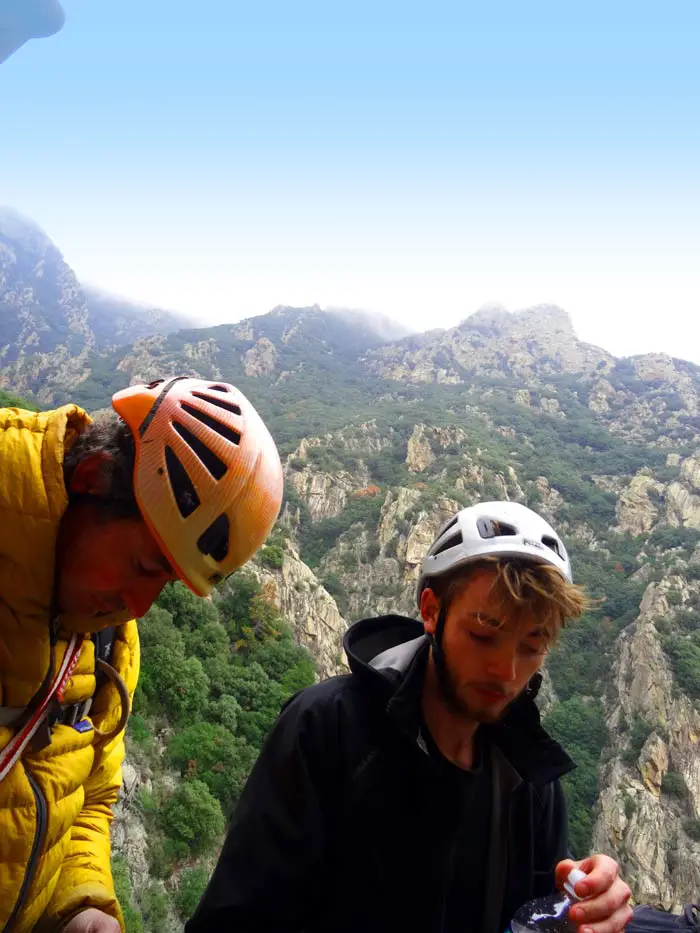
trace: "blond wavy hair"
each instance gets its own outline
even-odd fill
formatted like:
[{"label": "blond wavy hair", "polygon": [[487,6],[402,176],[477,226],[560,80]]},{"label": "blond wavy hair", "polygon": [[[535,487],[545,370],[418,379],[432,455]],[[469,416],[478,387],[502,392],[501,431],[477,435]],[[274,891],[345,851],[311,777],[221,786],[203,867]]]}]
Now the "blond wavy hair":
[{"label": "blond wavy hair", "polygon": [[570,582],[553,566],[515,558],[486,557],[478,561],[459,568],[451,574],[427,580],[427,586],[439,597],[441,608],[446,611],[453,600],[463,589],[472,574],[479,569],[496,569],[496,575],[490,591],[497,601],[505,606],[511,605],[520,610],[526,610],[542,625],[548,644],[554,644],[560,632],[569,620],[579,619],[591,604],[583,588]]}]

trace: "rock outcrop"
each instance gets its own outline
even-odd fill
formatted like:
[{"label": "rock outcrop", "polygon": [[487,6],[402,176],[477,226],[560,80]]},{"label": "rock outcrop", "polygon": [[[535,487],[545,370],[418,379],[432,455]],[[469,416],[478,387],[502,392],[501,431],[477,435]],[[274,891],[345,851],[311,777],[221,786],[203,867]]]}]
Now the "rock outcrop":
[{"label": "rock outcrop", "polygon": [[266,591],[291,627],[295,640],[310,651],[320,679],[326,678],[347,670],[342,647],[342,640],[348,625],[341,615],[335,600],[322,585],[314,573],[301,559],[295,547],[287,542],[282,568],[277,570],[261,567],[251,568],[265,586]]},{"label": "rock outcrop", "polygon": [[423,473],[434,462],[435,458],[430,445],[425,435],[425,425],[416,425],[408,443],[407,453],[405,461],[409,471],[416,473]]},{"label": "rock outcrop", "polygon": [[651,530],[657,520],[659,512],[659,507],[655,500],[659,500],[664,491],[664,485],[655,480],[650,470],[644,469],[631,479],[628,485],[620,494],[616,509],[619,530],[634,535],[646,534]]},{"label": "rock outcrop", "polygon": [[443,332],[417,349],[413,348],[410,340],[372,351],[369,358],[372,369],[386,378],[410,382],[458,383],[467,381],[470,374],[488,371],[516,375],[537,384],[540,377],[553,371],[603,373],[614,366],[614,357],[601,350],[578,341],[567,313],[558,307],[541,306],[512,314],[502,309],[489,309],[476,312],[455,328]]},{"label": "rock outcrop", "polygon": [[[656,623],[672,616],[670,594],[675,593],[674,602],[687,600],[691,591],[681,578],[648,585],[638,620],[621,634],[618,641],[619,660],[614,667],[612,684],[607,703],[611,744],[605,756],[608,760],[601,770],[601,786],[593,850],[607,852],[621,859],[623,870],[638,902],[657,904],[665,909],[676,910],[684,903],[696,901],[700,884],[700,844],[688,835],[687,826],[700,816],[700,716],[691,701],[677,689],[661,643]],[[634,736],[641,728],[649,734],[639,750],[634,747]]]},{"label": "rock outcrop", "polygon": [[267,338],[263,336],[257,340],[253,347],[246,351],[243,358],[245,375],[250,376],[258,376],[272,373],[276,369],[278,360],[278,353],[273,343]]},{"label": "rock outcrop", "polygon": [[700,529],[700,451],[692,456],[684,459],[680,465],[680,475],[678,480],[670,484],[666,492],[667,514],[667,521],[672,525]]}]

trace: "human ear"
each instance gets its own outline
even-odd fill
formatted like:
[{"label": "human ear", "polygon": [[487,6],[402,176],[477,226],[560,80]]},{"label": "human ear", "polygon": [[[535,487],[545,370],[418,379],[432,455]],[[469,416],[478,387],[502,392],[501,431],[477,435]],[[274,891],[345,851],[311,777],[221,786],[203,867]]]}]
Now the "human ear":
[{"label": "human ear", "polygon": [[110,477],[107,465],[113,461],[112,455],[105,451],[95,451],[84,457],[74,468],[69,485],[69,493],[79,495],[105,496],[108,492]]},{"label": "human ear", "polygon": [[420,609],[426,633],[430,635],[434,635],[437,627],[440,605],[439,599],[432,589],[426,586],[421,595],[421,600]]}]

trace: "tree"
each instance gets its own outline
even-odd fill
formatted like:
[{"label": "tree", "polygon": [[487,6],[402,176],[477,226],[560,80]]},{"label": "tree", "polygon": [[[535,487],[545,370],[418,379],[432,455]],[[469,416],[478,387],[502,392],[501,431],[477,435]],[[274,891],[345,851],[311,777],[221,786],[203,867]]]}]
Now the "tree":
[{"label": "tree", "polygon": [[160,933],[166,926],[168,915],[168,896],[160,883],[153,883],[141,894],[141,904],[147,933]]},{"label": "tree", "polygon": [[143,919],[140,911],[134,906],[128,867],[123,856],[113,855],[111,862],[112,873],[116,894],[122,909],[127,933],[143,933]]},{"label": "tree", "polygon": [[36,405],[18,396],[8,393],[3,390],[0,390],[0,408],[13,407],[31,411],[37,411],[39,410]]},{"label": "tree", "polygon": [[665,637],[662,641],[663,647],[671,662],[674,676],[681,690],[694,700],[700,698],[700,648],[689,638],[675,638]]},{"label": "tree", "polygon": [[258,749],[251,746],[241,737],[233,736],[224,726],[208,723],[199,723],[184,730],[173,738],[168,745],[167,756],[171,764],[178,769],[184,778],[202,780],[220,803],[226,815],[231,814],[258,753]]},{"label": "tree", "polygon": [[227,656],[221,656],[205,658],[203,662],[203,668],[210,682],[210,690],[212,697],[219,698],[225,694],[230,694],[229,684],[230,672],[233,662],[232,656],[227,652]]},{"label": "tree", "polygon": [[253,598],[261,592],[259,581],[249,571],[238,571],[227,580],[218,604],[220,617],[233,643],[240,638],[244,627],[250,626],[251,605]]},{"label": "tree", "polygon": [[160,814],[160,822],[163,830],[168,837],[176,842],[184,844],[192,855],[200,855],[211,850],[224,831],[224,819],[220,804],[203,781],[194,779],[184,781],[180,784],[171,798],[165,802]]},{"label": "tree", "polygon": [[285,684],[292,670],[298,667],[303,668],[297,678],[304,687],[313,683],[315,679],[314,670],[309,653],[306,649],[294,643],[289,627],[283,626],[278,637],[268,639],[250,648],[247,661],[259,663],[271,679]]},{"label": "tree", "polygon": [[286,693],[282,685],[271,679],[258,662],[247,664],[235,664],[230,667],[227,691],[237,698],[242,711],[239,717],[239,733],[253,746],[259,749],[278,715],[286,697]]},{"label": "tree", "polygon": [[194,913],[201,899],[209,880],[210,872],[200,865],[182,870],[180,877],[178,889],[175,895],[175,906],[183,921],[190,919]]},{"label": "tree", "polygon": [[178,655],[184,655],[184,640],[182,634],[175,626],[173,616],[169,611],[156,604],[151,607],[139,623],[139,636],[142,649],[146,650],[166,643],[170,645]]},{"label": "tree", "polygon": [[221,725],[234,735],[237,731],[239,717],[241,713],[241,707],[235,697],[229,694],[223,694],[218,699],[210,700],[209,707],[209,717],[213,722]]},{"label": "tree", "polygon": [[569,812],[569,831],[573,852],[582,858],[588,853],[593,827],[592,811],[598,792],[598,766],[601,753],[606,741],[607,733],[602,707],[599,702],[587,703],[578,697],[572,697],[556,706],[546,718],[544,725],[554,738],[561,743],[577,763],[577,769],[563,779],[562,784],[566,795]]},{"label": "tree", "polygon": [[200,717],[206,705],[210,685],[201,663],[197,658],[186,658],[175,650],[167,643],[150,649],[142,666],[141,688],[150,709],[167,713],[173,723],[183,723],[192,721]]},{"label": "tree", "polygon": [[284,548],[278,544],[269,544],[260,551],[260,560],[263,565],[275,569],[281,569],[284,562]]},{"label": "tree", "polygon": [[629,765],[634,765],[639,758],[642,748],[653,731],[653,727],[641,716],[637,714],[632,722],[627,747],[622,753],[621,757],[624,762]]},{"label": "tree", "polygon": [[222,602],[222,614],[233,648],[244,656],[259,642],[278,636],[284,625],[278,609],[274,601],[274,583],[270,582],[262,586],[255,580],[250,580],[243,578],[240,593],[236,596],[231,594]]},{"label": "tree", "polygon": [[187,632],[185,638],[186,652],[202,660],[219,657],[228,658],[230,652],[229,639],[225,628],[218,619],[211,619],[199,627]]},{"label": "tree", "polygon": [[195,595],[187,586],[177,581],[167,585],[163,590],[158,598],[158,605],[170,612],[178,628],[192,631],[203,626],[208,622],[218,621],[218,613],[212,601]]}]

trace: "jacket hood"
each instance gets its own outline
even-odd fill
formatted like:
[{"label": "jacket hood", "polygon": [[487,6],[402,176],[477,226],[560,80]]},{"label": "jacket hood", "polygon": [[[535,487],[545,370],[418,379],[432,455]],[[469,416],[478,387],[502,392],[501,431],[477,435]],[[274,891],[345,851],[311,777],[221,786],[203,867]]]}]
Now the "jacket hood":
[{"label": "jacket hood", "polygon": [[[27,636],[30,625],[34,626],[33,636],[39,644],[45,640],[48,651],[48,621],[55,612],[55,557],[60,523],[69,503],[63,475],[63,456],[91,421],[85,411],[75,405],[67,405],[52,411],[35,413],[16,409],[0,409],[0,519],[4,528],[0,540],[0,590],[3,600],[15,616],[24,619],[23,627]],[[131,614],[122,612],[97,617],[61,615],[60,626],[63,630],[88,633],[130,621]]]},{"label": "jacket hood", "polygon": [[420,649],[429,643],[422,624],[416,620],[398,615],[388,615],[359,621],[350,627],[344,637],[344,646],[352,673],[386,689],[387,685],[396,686],[405,676]]},{"label": "jacket hood", "polygon": [[[419,698],[430,642],[421,622],[398,614],[362,619],[351,626],[344,636],[344,646],[352,673],[370,688],[384,693],[388,711],[395,714],[405,731],[419,738],[421,723]],[[537,674],[528,691],[515,700],[501,722],[481,726],[493,739],[521,778],[541,784],[557,779],[575,768],[575,764],[565,751],[542,727],[535,700],[542,678]]]}]

